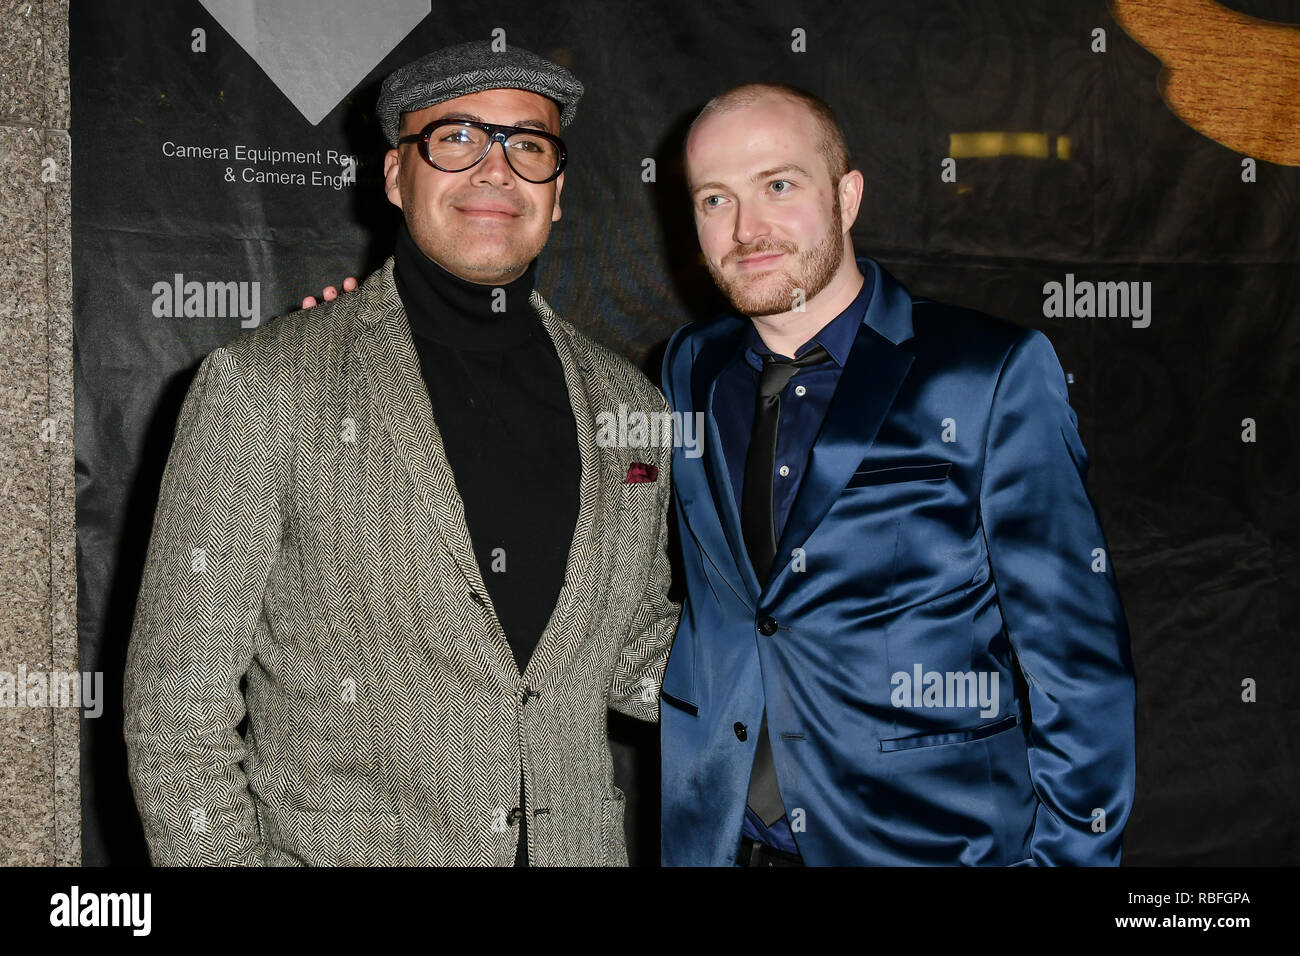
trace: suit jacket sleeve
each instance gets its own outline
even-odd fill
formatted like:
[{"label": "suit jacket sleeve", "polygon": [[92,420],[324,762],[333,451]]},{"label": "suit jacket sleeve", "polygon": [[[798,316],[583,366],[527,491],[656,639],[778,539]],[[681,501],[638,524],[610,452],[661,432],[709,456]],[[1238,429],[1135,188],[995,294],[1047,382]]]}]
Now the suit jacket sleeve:
[{"label": "suit jacket sleeve", "polygon": [[268,426],[268,404],[242,381],[232,354],[222,347],[205,358],[183,404],[163,479],[125,666],[124,729],[131,781],[154,865],[263,865],[264,849],[244,771],[245,745],[236,728],[246,712],[240,683],[253,655],[254,637],[270,565],[278,546],[281,517],[278,470]]},{"label": "suit jacket sleeve", "polygon": [[1085,487],[1088,459],[1077,432],[1077,417],[1069,404],[1065,379],[1050,343],[1042,333],[1030,330],[1015,344],[1004,363],[993,398],[981,491],[981,512],[992,572],[1007,632],[1030,692],[1029,771],[1040,805],[1031,840],[1032,859],[1039,865],[1116,865],[1120,860],[1122,833],[1131,808],[1135,781],[1135,690],[1127,626],[1104,536]]},{"label": "suit jacket sleeve", "polygon": [[667,519],[670,490],[671,447],[660,448],[657,456],[656,505],[652,565],[629,634],[618,659],[609,697],[609,707],[641,720],[657,722],[659,693],[671,646],[680,618],[680,605],[670,600],[671,567],[667,551],[669,541]]}]

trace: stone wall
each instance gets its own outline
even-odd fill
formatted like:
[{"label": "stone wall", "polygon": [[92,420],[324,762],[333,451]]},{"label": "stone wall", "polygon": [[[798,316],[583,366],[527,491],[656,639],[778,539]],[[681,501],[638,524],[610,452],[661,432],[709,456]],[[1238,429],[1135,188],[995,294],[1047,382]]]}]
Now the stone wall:
[{"label": "stone wall", "polygon": [[[75,497],[73,430],[73,364],[70,207],[71,160],[68,57],[68,0],[0,0],[0,338],[0,443],[0,596],[0,673],[38,675],[77,671]],[[80,865],[81,858],[78,708],[0,706],[0,865]]]}]

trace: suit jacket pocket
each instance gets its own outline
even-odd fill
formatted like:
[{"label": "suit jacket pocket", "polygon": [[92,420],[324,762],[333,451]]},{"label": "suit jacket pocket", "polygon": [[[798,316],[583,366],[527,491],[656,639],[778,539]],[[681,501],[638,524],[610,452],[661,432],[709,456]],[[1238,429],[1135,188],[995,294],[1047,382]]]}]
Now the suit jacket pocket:
[{"label": "suit jacket pocket", "polygon": [[920,735],[880,740],[880,751],[891,752],[973,741],[987,738],[1010,730],[1018,724],[1018,716],[1013,714],[999,720],[975,727],[938,734]]},{"label": "suit jacket pocket", "polygon": [[947,479],[951,468],[951,462],[936,462],[936,463],[861,470],[857,471],[848,482],[847,488],[861,487],[911,481],[937,481]]}]

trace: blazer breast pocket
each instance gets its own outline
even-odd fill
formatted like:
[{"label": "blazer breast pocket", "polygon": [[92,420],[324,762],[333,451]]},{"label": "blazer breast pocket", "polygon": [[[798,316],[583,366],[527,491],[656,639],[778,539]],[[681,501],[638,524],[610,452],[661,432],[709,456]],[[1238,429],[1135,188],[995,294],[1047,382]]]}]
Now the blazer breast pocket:
[{"label": "blazer breast pocket", "polygon": [[619,506],[624,509],[630,509],[642,514],[649,515],[655,514],[659,483],[655,482],[624,482],[618,485],[616,493]]},{"label": "blazer breast pocket", "polygon": [[653,538],[655,531],[655,522],[658,515],[658,495],[661,486],[659,481],[624,481],[620,473],[616,487],[614,504],[619,525],[618,533],[626,551],[630,554],[636,550],[629,547],[632,542]]},{"label": "blazer breast pocket", "polygon": [[857,470],[847,484],[845,488],[863,487],[913,481],[941,481],[947,479],[952,466],[952,462],[936,462],[931,464],[899,466]]}]

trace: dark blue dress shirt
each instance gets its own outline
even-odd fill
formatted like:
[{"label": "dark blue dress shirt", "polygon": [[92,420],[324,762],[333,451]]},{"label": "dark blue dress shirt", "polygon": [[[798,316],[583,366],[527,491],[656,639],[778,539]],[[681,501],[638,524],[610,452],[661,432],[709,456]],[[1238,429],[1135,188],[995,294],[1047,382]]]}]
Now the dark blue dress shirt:
[{"label": "dark blue dress shirt", "polygon": [[[781,415],[778,430],[773,497],[773,516],[776,538],[780,538],[840,376],[866,312],[873,285],[868,274],[856,299],[795,353],[797,358],[818,342],[830,355],[824,362],[799,370],[781,393]],[[760,371],[765,355],[774,354],[763,342],[751,322],[737,354],[724,368],[715,382],[712,413],[716,422],[737,506],[743,501],[743,485],[746,457],[752,431]],[[784,816],[769,827],[747,806],[742,835],[788,852],[798,852],[787,820]]]}]

